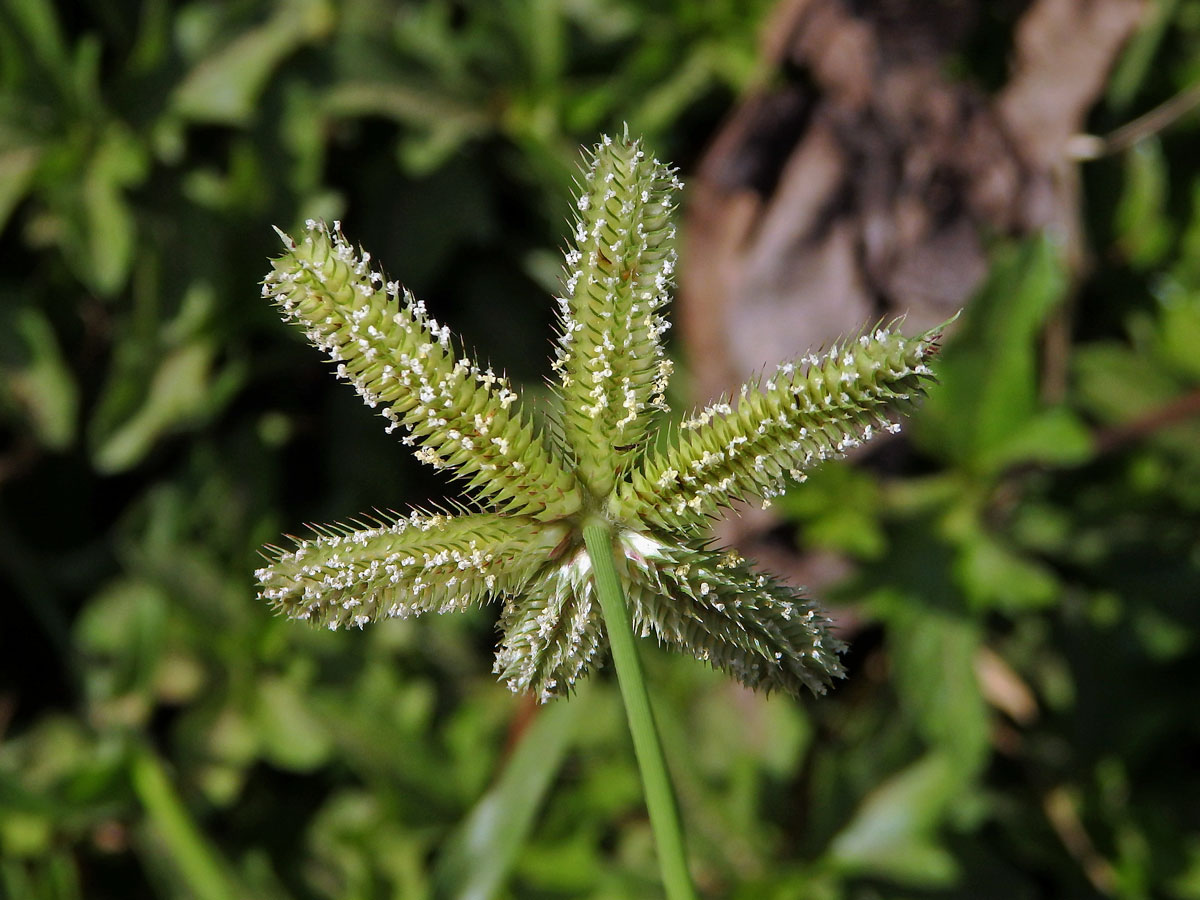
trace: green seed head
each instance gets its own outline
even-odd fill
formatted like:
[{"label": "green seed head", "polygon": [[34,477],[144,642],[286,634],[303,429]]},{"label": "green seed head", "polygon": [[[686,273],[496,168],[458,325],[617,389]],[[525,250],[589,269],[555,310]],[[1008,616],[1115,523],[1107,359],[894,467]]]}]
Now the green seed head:
[{"label": "green seed head", "polygon": [[457,610],[494,598],[502,602],[502,639],[494,670],[513,688],[545,699],[566,693],[604,655],[607,639],[581,526],[588,517],[603,516],[614,531],[617,566],[637,630],[727,671],[750,687],[796,694],[805,688],[821,693],[842,671],[829,621],[810,600],[729,552],[709,548],[701,532],[710,517],[739,499],[768,500],[817,463],[897,427],[930,382],[938,331],[909,339],[888,326],[784,365],[656,436],[670,364],[662,345],[674,268],[674,173],[627,136],[602,140],[585,159],[559,309],[560,332],[553,362],[561,405],[551,439],[537,429],[506,378],[477,364],[413,296],[372,268],[370,256],[347,243],[338,224],[309,222],[298,242],[287,237],[262,290],[334,365],[336,372],[429,464],[461,478],[478,511],[370,517],[353,525],[322,528],[290,549],[268,548],[268,564],[257,572],[262,598],[290,616],[333,627],[362,625],[382,617]]}]

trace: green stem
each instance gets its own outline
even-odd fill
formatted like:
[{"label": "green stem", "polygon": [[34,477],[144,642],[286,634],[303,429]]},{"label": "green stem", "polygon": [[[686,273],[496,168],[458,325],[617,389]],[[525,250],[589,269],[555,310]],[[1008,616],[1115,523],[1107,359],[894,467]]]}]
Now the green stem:
[{"label": "green stem", "polygon": [[593,520],[584,526],[583,535],[594,573],[597,592],[608,634],[613,659],[642,778],[647,807],[659,857],[664,886],[669,900],[696,900],[688,869],[682,830],[674,794],[650,703],[640,659],[638,655],[629,612],[614,562],[610,527],[605,521]]},{"label": "green stem", "polygon": [[238,888],[228,870],[228,866],[197,826],[172,784],[163,764],[153,752],[146,748],[136,748],[130,760],[130,776],[134,792],[144,807],[150,824],[167,849],[170,859],[190,893],[201,900],[232,900],[245,894]]}]

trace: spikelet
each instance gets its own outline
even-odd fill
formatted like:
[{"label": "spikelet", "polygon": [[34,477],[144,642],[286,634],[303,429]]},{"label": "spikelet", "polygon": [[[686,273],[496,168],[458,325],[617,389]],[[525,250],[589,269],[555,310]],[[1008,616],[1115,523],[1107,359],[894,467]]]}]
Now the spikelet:
[{"label": "spikelet", "polygon": [[684,422],[674,442],[647,455],[629,480],[619,485],[608,506],[613,519],[669,530],[695,530],[704,526],[707,518],[734,501],[758,497],[766,502],[781,493],[789,476],[803,481],[805,469],[872,439],[877,433],[899,431],[898,416],[913,407],[933,374],[926,363],[936,350],[937,330],[912,339],[884,327],[832,348],[824,356],[808,355],[797,362],[780,365],[772,377],[746,382],[732,402],[721,400]]},{"label": "spikelet", "polygon": [[575,513],[581,500],[573,475],[550,453],[547,441],[521,412],[517,396],[506,379],[455,352],[448,327],[439,325],[411,295],[369,268],[370,254],[357,255],[342,235],[338,222],[331,231],[323,222],[309,221],[303,241],[296,243],[281,232],[286,249],[264,282],[263,295],[276,301],[285,319],[301,325],[312,344],[329,354],[339,377],[352,383],[365,402],[389,420],[388,432],[404,424],[411,432],[405,442],[423,444],[416,457],[436,468],[455,468],[477,500],[510,514],[525,514],[544,521]]},{"label": "spikelet", "polygon": [[664,542],[644,533],[626,532],[619,539],[624,551],[634,629],[728,672],[748,687],[768,692],[778,689],[796,697],[804,688],[823,694],[833,678],[844,674],[838,656],[844,646],[829,632],[830,621],[812,601],[768,575],[757,573],[734,551],[715,551],[693,544]]},{"label": "spikelet", "polygon": [[406,617],[425,612],[446,612],[468,608],[492,597],[518,593],[547,561],[566,532],[565,526],[547,526],[525,518],[505,517],[492,513],[446,515],[414,513],[408,516],[376,521],[370,527],[357,530],[325,528],[311,539],[297,540],[294,550],[275,549],[269,564],[255,572],[261,587],[259,596],[290,617],[332,627],[357,626],[386,617]]},{"label": "spikelet", "polygon": [[506,603],[500,624],[503,636],[493,670],[516,692],[530,692],[542,702],[569,694],[576,682],[587,673],[596,656],[607,644],[589,558],[584,548],[580,545],[520,597]]},{"label": "spikelet", "polygon": [[662,312],[668,301],[676,260],[672,194],[681,186],[672,169],[647,156],[640,141],[630,140],[627,133],[619,139],[604,138],[595,149],[584,170],[571,249],[565,254],[564,297],[560,299],[560,329],[554,367],[559,376],[564,408],[563,430],[577,460],[578,474],[593,496],[606,497],[639,448],[655,408],[666,409],[663,394],[672,368],[660,341],[669,324]]}]

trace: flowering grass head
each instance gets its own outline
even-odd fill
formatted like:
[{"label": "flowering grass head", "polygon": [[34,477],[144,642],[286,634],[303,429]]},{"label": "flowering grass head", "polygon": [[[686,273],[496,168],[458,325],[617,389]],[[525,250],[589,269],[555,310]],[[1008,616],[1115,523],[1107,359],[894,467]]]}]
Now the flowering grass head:
[{"label": "flowering grass head", "polygon": [[899,418],[924,393],[939,332],[909,338],[887,326],[785,363],[658,435],[671,365],[662,345],[675,267],[674,198],[681,186],[673,170],[647,154],[639,140],[604,138],[585,158],[565,268],[553,365],[560,404],[554,429],[538,429],[508,380],[476,362],[419,301],[374,269],[370,256],[348,243],[339,226],[311,220],[297,239],[282,235],[285,250],[263,283],[263,294],[330,359],[339,378],[348,382],[424,462],[461,480],[470,505],[453,514],[416,512],[321,529],[287,549],[270,547],[268,564],[257,571],[262,597],[287,615],[331,627],[360,626],[381,618],[462,609],[494,598],[502,604],[502,638],[494,669],[515,690],[532,692],[543,700],[566,693],[606,651],[606,633],[583,531],[586,522],[605,521],[635,629],[727,671],[751,687],[797,694],[804,687],[820,693],[842,671],[828,619],[812,601],[728,551],[711,547],[705,532],[711,518],[740,499],[768,501],[818,463],[898,427]]}]

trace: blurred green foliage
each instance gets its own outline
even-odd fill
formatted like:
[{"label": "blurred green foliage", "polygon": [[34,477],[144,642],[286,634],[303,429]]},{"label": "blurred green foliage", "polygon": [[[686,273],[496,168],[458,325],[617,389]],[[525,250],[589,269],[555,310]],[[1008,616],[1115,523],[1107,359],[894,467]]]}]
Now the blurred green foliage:
[{"label": "blurred green foliage", "polygon": [[[625,120],[685,171],[733,98],[757,77],[756,34],[768,4],[710,0],[503,0],[493,3],[282,0],[53,4],[47,0],[0,0],[0,547],[5,613],[0,644],[0,896],[16,898],[344,898],[657,896],[653,851],[619,702],[606,679],[534,718],[490,676],[495,610],[334,635],[273,619],[251,596],[256,546],[301,522],[339,519],[371,504],[401,507],[442,493],[319,367],[256,294],[274,234],[310,216],[353,218],[353,232],[435,309],[532,383],[541,375],[564,197],[578,147]],[[805,705],[748,695],[690,660],[647,653],[700,883],[710,895],[739,898],[1044,897],[1200,898],[1200,640],[1200,174],[1195,116],[1085,169],[1090,275],[1075,281],[1050,237],[997,246],[992,274],[944,351],[941,389],[914,425],[912,443],[880,449],[864,466],[822,469],[780,504],[804,546],[852,559],[854,572],[837,593],[863,621],[847,661],[852,677],[829,697]],[[1114,73],[1096,128],[1112,127],[1200,80],[1200,1],[1161,0]]]}]

